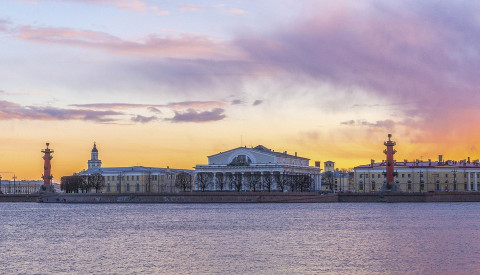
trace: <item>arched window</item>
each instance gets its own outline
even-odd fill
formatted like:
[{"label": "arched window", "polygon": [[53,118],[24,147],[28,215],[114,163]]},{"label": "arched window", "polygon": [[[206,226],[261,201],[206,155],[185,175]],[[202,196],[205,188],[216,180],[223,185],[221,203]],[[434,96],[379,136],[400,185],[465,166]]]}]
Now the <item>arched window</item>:
[{"label": "arched window", "polygon": [[232,159],[231,163],[228,165],[233,166],[247,166],[251,164],[252,162],[250,158],[248,156],[244,155],[237,155],[236,157]]}]

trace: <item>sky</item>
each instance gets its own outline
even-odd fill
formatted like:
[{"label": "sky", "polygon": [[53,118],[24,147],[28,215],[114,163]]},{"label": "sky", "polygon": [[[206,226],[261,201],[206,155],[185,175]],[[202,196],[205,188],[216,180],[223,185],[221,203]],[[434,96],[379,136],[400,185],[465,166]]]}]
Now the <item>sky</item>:
[{"label": "sky", "polygon": [[207,156],[241,146],[263,145],[277,151],[295,152],[314,161],[335,161],[338,168],[348,168],[386,158],[382,152],[389,132],[397,143],[397,160],[436,159],[441,154],[447,159],[479,159],[480,117],[480,1],[377,1],[263,0],[247,1],[59,0],[1,0],[0,6],[0,174],[4,178],[39,179],[43,171],[42,150],[49,141],[53,150],[52,171],[55,180],[86,168],[92,146],[96,141],[103,166],[144,166],[188,168],[207,163]]}]

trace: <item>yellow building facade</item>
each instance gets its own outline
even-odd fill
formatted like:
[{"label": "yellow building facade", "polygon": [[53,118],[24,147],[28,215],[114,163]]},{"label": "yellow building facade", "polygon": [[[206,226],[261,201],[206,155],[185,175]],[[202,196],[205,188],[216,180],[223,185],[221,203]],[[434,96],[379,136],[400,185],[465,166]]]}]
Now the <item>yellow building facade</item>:
[{"label": "yellow building facade", "polygon": [[[417,160],[413,162],[404,161],[394,163],[395,181],[403,192],[433,192],[437,191],[450,192],[478,192],[480,189],[480,164],[478,160],[470,162],[470,160],[452,161],[450,160],[444,161],[440,155],[438,161],[423,161]],[[386,162],[375,163],[372,159],[371,164],[358,166],[354,168],[354,191],[359,192],[372,192],[379,191],[382,186],[386,181],[385,173],[386,171]]]}]

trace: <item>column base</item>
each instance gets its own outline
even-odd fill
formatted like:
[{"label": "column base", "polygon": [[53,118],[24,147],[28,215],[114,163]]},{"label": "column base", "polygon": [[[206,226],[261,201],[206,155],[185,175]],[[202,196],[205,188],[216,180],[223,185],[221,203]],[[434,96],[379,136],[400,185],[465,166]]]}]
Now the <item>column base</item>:
[{"label": "column base", "polygon": [[53,186],[51,185],[42,185],[39,190],[38,192],[41,194],[50,193],[54,193],[56,192]]},{"label": "column base", "polygon": [[383,192],[401,192],[401,190],[399,184],[395,183],[384,183],[381,188],[380,191]]}]

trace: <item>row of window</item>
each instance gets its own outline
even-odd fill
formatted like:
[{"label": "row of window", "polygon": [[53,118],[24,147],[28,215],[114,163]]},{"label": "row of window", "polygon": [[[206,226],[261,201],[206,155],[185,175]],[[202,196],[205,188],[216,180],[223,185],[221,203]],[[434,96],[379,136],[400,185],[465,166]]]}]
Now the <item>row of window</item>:
[{"label": "row of window", "polygon": [[[132,181],[136,179],[138,181],[140,178],[140,176],[130,176],[126,175],[128,176],[121,176],[121,180],[125,180],[125,177],[128,182],[128,180],[132,180]],[[106,181],[108,181],[113,180],[111,181],[119,180],[120,178],[120,176],[106,176]],[[156,181],[158,180],[158,175],[151,175],[151,180]],[[167,174],[167,179],[170,179],[174,177],[173,175],[168,176]],[[161,180],[164,180],[164,175],[161,175]],[[147,178],[148,180],[148,177]]]},{"label": "row of window", "polygon": [[[441,188],[440,184],[436,184],[436,191],[451,191],[448,184],[443,185],[443,189],[439,189]],[[374,183],[372,183],[371,187],[371,191],[375,191],[376,189],[376,184]],[[421,191],[425,191],[425,186],[424,184],[420,184],[420,189]],[[359,184],[359,191],[363,191],[364,184]],[[412,184],[408,184],[407,186],[407,190],[410,191],[412,190]],[[453,187],[453,191],[457,191],[457,184],[454,184]],[[468,190],[468,185],[466,184],[464,184],[464,190]],[[473,190],[474,190],[474,184],[471,184],[470,189]],[[477,184],[477,190],[480,190],[480,184]]]},{"label": "row of window", "polygon": [[[369,174],[360,174],[360,178],[369,178]],[[377,178],[381,178],[381,177],[383,174],[383,179],[384,177],[385,179],[386,175],[382,173],[382,174],[376,174],[377,176]],[[422,178],[425,175],[422,173],[418,175]],[[402,173],[401,176],[401,178],[405,178],[405,174]],[[445,178],[448,178],[449,176],[449,174],[445,174]],[[410,178],[411,178],[411,174],[407,174],[407,177]],[[372,178],[375,178],[375,174],[371,174]],[[477,178],[480,178],[480,172],[478,175],[477,173]],[[464,174],[464,178],[467,178],[467,174]],[[439,174],[436,174],[433,176],[438,175],[439,177]],[[470,176],[473,178],[474,178],[474,176]],[[397,177],[398,179],[398,176]]]}]

